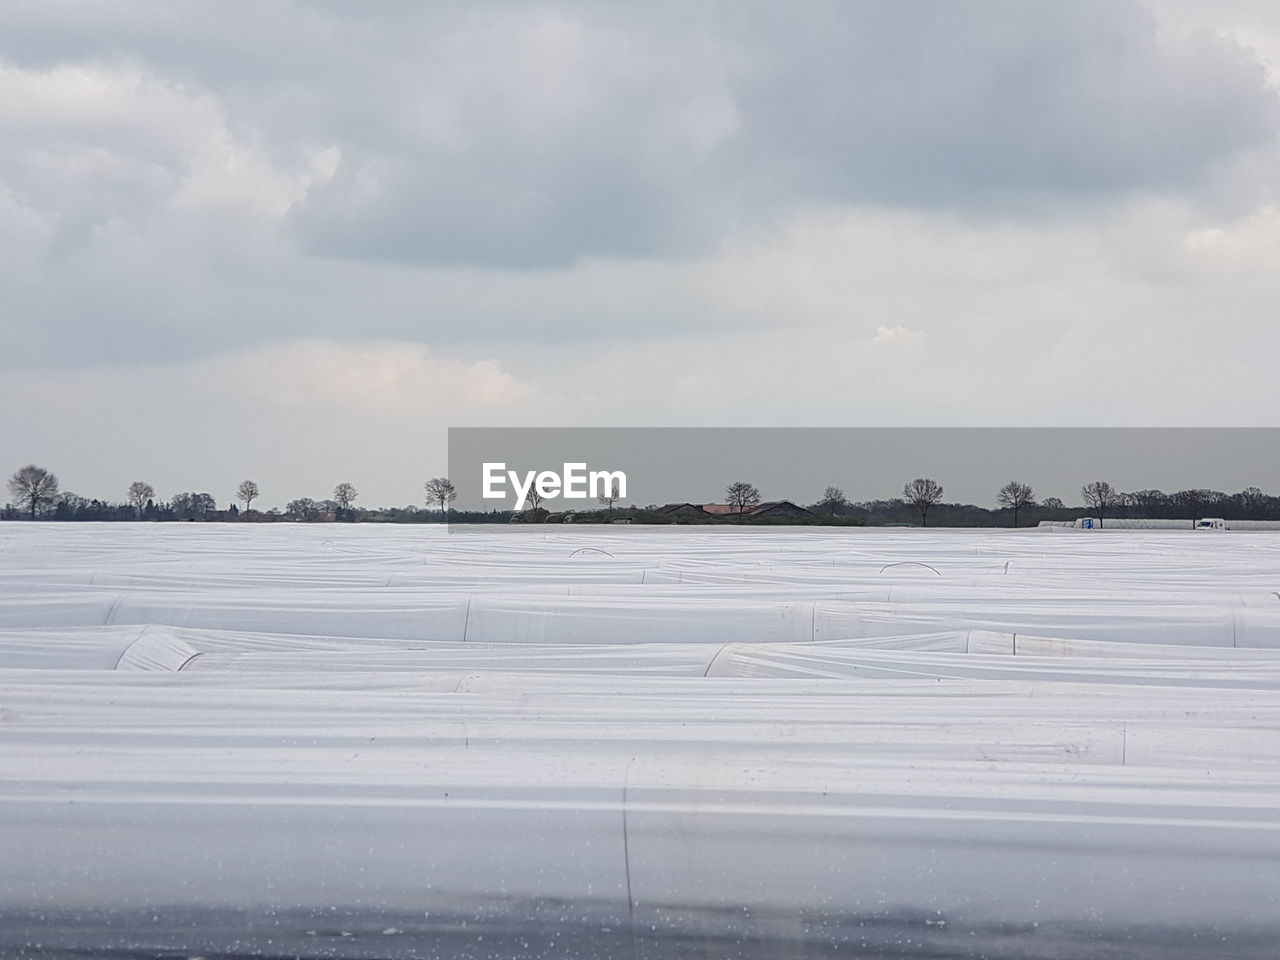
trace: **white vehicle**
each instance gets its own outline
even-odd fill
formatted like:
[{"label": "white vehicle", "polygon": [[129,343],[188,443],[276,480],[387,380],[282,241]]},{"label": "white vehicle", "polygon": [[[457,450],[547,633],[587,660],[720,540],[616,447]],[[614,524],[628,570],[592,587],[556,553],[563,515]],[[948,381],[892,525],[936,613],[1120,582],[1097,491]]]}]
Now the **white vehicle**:
[{"label": "white vehicle", "polygon": [[1195,523],[1195,530],[1227,530],[1226,521],[1222,518],[1202,518]]}]

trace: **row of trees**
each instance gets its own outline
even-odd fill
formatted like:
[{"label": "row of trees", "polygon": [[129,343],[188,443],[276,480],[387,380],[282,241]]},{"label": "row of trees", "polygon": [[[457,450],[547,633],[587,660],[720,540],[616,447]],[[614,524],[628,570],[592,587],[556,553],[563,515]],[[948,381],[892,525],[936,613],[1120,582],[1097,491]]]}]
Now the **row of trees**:
[{"label": "row of trees", "polygon": [[1191,488],[1169,493],[1156,489],[1147,489],[1129,492],[1118,491],[1105,481],[1094,481],[1081,488],[1081,498],[1104,526],[1106,517],[1157,519],[1189,519],[1192,523],[1204,517],[1213,516],[1229,519],[1280,519],[1276,506],[1277,498],[1268,495],[1256,486],[1249,486],[1235,495],[1204,488]]},{"label": "row of trees", "polygon": [[[1068,507],[1060,498],[1050,496],[1038,502],[1030,485],[1014,480],[1003,485],[995,495],[1000,511],[1010,516],[1015,528],[1029,512],[1037,519],[1070,519],[1082,515],[1094,516],[1105,526],[1105,518],[1162,519],[1186,519],[1192,524],[1203,517],[1216,516],[1226,519],[1280,519],[1280,497],[1270,496],[1254,485],[1234,494],[1202,488],[1191,488],[1168,493],[1154,488],[1128,492],[1118,490],[1108,481],[1094,480],[1080,488],[1081,508]],[[975,512],[990,515],[991,511],[965,504],[943,504],[943,486],[931,478],[917,478],[904,485],[902,499],[896,503],[918,512],[921,525],[927,525],[930,510],[944,505],[953,520],[968,525],[973,522]],[[838,487],[828,487],[819,501],[810,507],[835,522],[837,515],[859,514],[883,516],[892,512],[894,501],[877,501],[851,504]]]},{"label": "row of trees", "polygon": [[[968,504],[944,503],[944,486],[932,478],[916,478],[904,484],[901,499],[852,503],[838,486],[828,486],[819,500],[807,507],[829,523],[894,523],[918,520],[923,527],[940,514],[947,525],[1020,525],[1024,519],[1068,519],[1091,514],[1104,524],[1107,518],[1186,519],[1192,523],[1208,515],[1231,519],[1280,519],[1280,499],[1253,485],[1233,495],[1200,487],[1168,493],[1155,489],[1122,492],[1101,479],[1085,484],[1079,492],[1083,507],[1069,507],[1054,496],[1038,502],[1030,485],[1013,479],[996,491],[997,511]],[[316,500],[305,496],[288,502],[284,510],[253,511],[261,493],[257,482],[248,479],[238,485],[234,499],[244,506],[220,511],[214,497],[206,492],[182,492],[160,502],[151,483],[136,480],[128,486],[125,503],[114,503],[61,492],[56,475],[41,466],[27,465],[14,472],[7,485],[13,503],[0,515],[5,519],[47,517],[66,520],[206,520],[210,519],[371,520],[414,523],[433,518],[430,513],[414,506],[361,511],[355,506],[360,494],[350,482],[337,483],[330,498]],[[447,477],[435,477],[424,482],[424,501],[436,519],[505,520],[510,511],[456,514],[451,512],[458,495],[455,484]],[[762,500],[759,488],[744,480],[727,485],[725,498],[741,520]],[[597,500],[612,518],[619,496],[616,484]],[[529,493],[529,514],[546,520],[543,500],[534,489]],[[654,506],[628,509],[634,519],[662,522]]]},{"label": "row of trees", "polygon": [[[117,503],[81,497],[73,493],[61,491],[57,476],[43,467],[28,465],[16,470],[7,483],[12,502],[9,512],[15,507],[32,520],[43,515],[52,519],[83,520],[207,520],[220,514],[216,499],[208,492],[185,492],[174,494],[168,501],[157,501],[155,488],[146,481],[133,481],[127,489],[125,503]],[[355,505],[359,495],[356,487],[348,481],[336,485],[330,498],[320,500],[304,497],[289,501],[283,513],[274,509],[263,514],[254,513],[251,505],[262,495],[259,486],[254,480],[244,480],[238,486],[234,498],[243,505],[243,511],[233,503],[225,513],[236,518],[244,516],[306,520],[328,519],[353,520],[358,518]],[[446,476],[429,479],[424,486],[427,504],[436,506],[443,514],[457,498],[456,487]]]},{"label": "row of trees", "polygon": [[[933,478],[916,478],[904,484],[902,502],[909,505],[919,512],[922,527],[927,525],[929,510],[942,501],[944,487]],[[1030,485],[1012,480],[998,491],[997,500],[1001,505],[1012,509],[1015,528],[1023,508],[1036,504]],[[756,485],[743,481],[735,481],[728,485],[725,492],[727,504],[734,507],[740,518],[752,507],[760,503],[761,495]],[[810,506],[815,513],[826,516],[834,524],[838,513],[845,513],[850,504],[842,489],[836,486],[828,486],[819,501]]]},{"label": "row of trees", "polygon": [[[931,478],[917,478],[903,485],[903,500],[920,511],[922,525],[927,525],[928,510],[942,500],[943,487]],[[757,486],[745,481],[734,481],[725,488],[726,503],[734,508],[740,519],[749,509],[761,503],[761,495]],[[835,486],[827,486],[822,497],[813,507],[816,513],[826,513],[830,521],[834,523],[837,512],[841,512],[850,504],[842,489]],[[1012,484],[1001,490],[1002,496],[1005,490],[1014,487],[1025,488],[1029,497],[1030,488],[1020,484]]]},{"label": "row of trees", "polygon": [[[902,502],[919,511],[921,526],[927,526],[929,511],[943,500],[944,487],[933,478],[916,478],[904,484]],[[1035,504],[1031,487],[1018,481],[1010,481],[998,491],[997,502],[1013,510],[1014,527],[1018,526],[1019,513],[1026,507]],[[814,506],[819,512],[826,513],[830,521],[834,523],[837,512],[842,512],[849,504],[842,489],[835,486],[830,486],[825,489],[823,496]]]},{"label": "row of trees", "polygon": [[[1265,519],[1268,512],[1277,512],[1277,498],[1267,497],[1258,487],[1250,487],[1235,496],[1204,489],[1189,489],[1166,495],[1157,489],[1122,494],[1106,481],[1097,480],[1083,485],[1080,492],[1082,502],[1102,524],[1107,515],[1140,516],[1144,518],[1188,518],[1193,522],[1207,515],[1222,515],[1228,519],[1250,517]],[[1038,504],[1031,485],[1012,479],[997,490],[996,501],[1001,509],[1011,514],[1013,527],[1019,527],[1022,516],[1030,509],[1040,507],[1043,511],[1060,512],[1068,509],[1059,498],[1051,497]],[[944,487],[933,478],[916,478],[904,484],[900,504],[918,512],[921,526],[927,526],[930,510],[943,502]],[[852,505],[839,486],[827,486],[822,497],[808,508],[835,524],[838,515],[847,515],[853,508],[869,514],[891,500]],[[758,487],[746,481],[734,481],[725,488],[726,503],[734,508],[740,519],[762,500]],[[969,505],[953,504],[959,510],[983,510]]]}]

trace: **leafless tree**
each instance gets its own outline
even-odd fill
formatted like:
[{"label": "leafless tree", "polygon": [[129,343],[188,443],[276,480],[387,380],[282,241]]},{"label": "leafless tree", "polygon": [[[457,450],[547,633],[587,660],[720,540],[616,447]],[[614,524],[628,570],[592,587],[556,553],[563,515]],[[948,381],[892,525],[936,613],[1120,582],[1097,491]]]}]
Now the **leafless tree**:
[{"label": "leafless tree", "polygon": [[154,498],[155,494],[154,488],[148,483],[141,481],[135,481],[128,487],[128,501],[135,509],[141,518],[146,504]]},{"label": "leafless tree", "polygon": [[58,514],[58,511],[64,508],[73,516],[91,508],[93,504],[91,500],[69,491],[59,493],[55,501],[55,518]]},{"label": "leafless tree", "polygon": [[1244,489],[1237,495],[1239,500],[1242,511],[1246,514],[1246,518],[1257,518],[1264,506],[1267,497],[1262,490],[1254,485]]},{"label": "leafless tree", "polygon": [[320,504],[308,497],[303,497],[288,502],[286,506],[286,513],[301,520],[308,521],[319,518],[321,511]]},{"label": "leafless tree", "polygon": [[40,507],[53,504],[57,498],[59,485],[56,476],[44,468],[33,465],[27,465],[16,471],[8,481],[8,489],[18,505],[24,506],[29,510],[31,518],[35,518]]},{"label": "leafless tree", "polygon": [[726,502],[730,505],[736,507],[739,519],[747,509],[759,503],[761,498],[759,489],[752,484],[742,481],[737,481],[729,484],[726,488]]},{"label": "leafless tree", "polygon": [[615,478],[610,483],[606,491],[601,494],[597,498],[600,503],[608,508],[609,514],[612,517],[614,506],[618,499],[620,499],[620,484],[619,480]]},{"label": "leafless tree", "polygon": [[210,514],[216,512],[217,508],[216,502],[212,495],[206,492],[183,492],[173,496],[170,501],[170,505],[174,512],[180,519],[189,520],[203,520]]},{"label": "leafless tree", "polygon": [[1146,488],[1121,495],[1125,505],[1138,512],[1142,517],[1149,518],[1155,517],[1168,502],[1169,498],[1159,489]]},{"label": "leafless tree", "polygon": [[1095,480],[1083,486],[1080,492],[1084,503],[1097,513],[1100,528],[1104,525],[1103,521],[1106,511],[1118,503],[1118,494],[1107,481]]},{"label": "leafless tree", "polygon": [[921,514],[922,526],[927,526],[927,514],[929,509],[940,501],[943,495],[943,487],[934,480],[929,478],[917,478],[903,485],[903,497],[906,502],[912,504]]},{"label": "leafless tree", "polygon": [[354,485],[348,482],[341,482],[335,486],[332,498],[336,503],[340,507],[344,510],[349,510],[358,497],[358,493]]},{"label": "leafless tree", "polygon": [[236,497],[245,504],[245,510],[248,511],[253,500],[259,497],[260,493],[258,485],[253,480],[246,480],[241,482],[237,490]]},{"label": "leafless tree", "polygon": [[845,506],[847,502],[844,492],[841,488],[834,486],[828,486],[819,502],[819,506],[826,508],[829,514],[830,521],[834,524],[834,518],[837,511]]},{"label": "leafless tree", "polygon": [[448,505],[457,500],[457,492],[454,484],[448,477],[439,477],[428,480],[424,485],[427,503],[439,505],[442,514],[447,514]]},{"label": "leafless tree", "polygon": [[546,498],[537,488],[536,482],[530,488],[526,496],[529,511],[536,511],[540,509],[542,504]]},{"label": "leafless tree", "polygon": [[1035,505],[1034,493],[1029,485],[1016,481],[1010,481],[999,490],[997,500],[1000,505],[1013,510],[1014,528],[1018,527],[1019,512],[1024,508]]},{"label": "leafless tree", "polygon": [[1240,507],[1248,517],[1253,517],[1262,512],[1262,507],[1266,502],[1267,496],[1258,486],[1247,486],[1236,495],[1240,501]]},{"label": "leafless tree", "polygon": [[1186,489],[1174,493],[1171,499],[1179,506],[1189,513],[1192,527],[1194,528],[1197,521],[1205,514],[1207,505],[1218,501],[1221,496],[1210,490],[1204,489]]}]

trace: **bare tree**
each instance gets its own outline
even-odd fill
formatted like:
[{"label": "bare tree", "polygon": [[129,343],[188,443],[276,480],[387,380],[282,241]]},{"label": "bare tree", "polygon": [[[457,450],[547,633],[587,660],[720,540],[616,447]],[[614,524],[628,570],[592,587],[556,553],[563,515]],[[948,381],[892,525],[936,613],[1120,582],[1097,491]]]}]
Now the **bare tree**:
[{"label": "bare tree", "polygon": [[92,508],[94,501],[69,491],[59,493],[54,504],[55,508],[54,518],[59,517],[65,510],[69,519]]},{"label": "bare tree", "polygon": [[217,508],[216,502],[212,495],[206,492],[183,492],[173,496],[170,501],[170,505],[174,512],[180,519],[189,520],[203,520],[211,513],[216,512]]},{"label": "bare tree", "polygon": [[819,506],[826,508],[829,514],[830,523],[834,523],[834,518],[837,510],[842,509],[847,503],[845,495],[841,488],[834,486],[828,486],[819,502]]},{"label": "bare tree", "polygon": [[1156,517],[1169,502],[1169,497],[1160,490],[1147,488],[1122,495],[1127,505],[1140,513],[1142,517],[1149,518]]},{"label": "bare tree", "polygon": [[726,488],[726,502],[730,505],[736,507],[739,518],[743,515],[747,508],[754,506],[760,502],[760,490],[752,484],[742,481],[737,481],[729,484]]},{"label": "bare tree", "polygon": [[128,501],[135,509],[141,518],[146,504],[154,498],[155,494],[154,488],[148,483],[141,481],[135,481],[128,487]]},{"label": "bare tree", "polygon": [[[427,503],[439,505],[442,514],[447,514],[448,505],[457,500],[457,492],[454,484],[448,477],[439,477],[428,480],[424,485]],[[529,497],[532,498],[532,490]]]},{"label": "bare tree", "polygon": [[542,503],[546,498],[537,488],[536,482],[530,488],[526,496],[529,511],[536,511],[540,509]]},{"label": "bare tree", "polygon": [[1205,515],[1207,508],[1223,499],[1224,495],[1208,489],[1189,489],[1175,492],[1171,499],[1179,506],[1189,513],[1192,527],[1194,528],[1197,521]]},{"label": "bare tree", "polygon": [[246,512],[250,509],[252,501],[260,496],[259,486],[253,480],[246,480],[241,482],[237,490],[236,498],[244,503]]},{"label": "bare tree", "polygon": [[286,507],[286,514],[290,515],[304,521],[309,521],[320,517],[321,507],[313,498],[303,497],[287,502]]},{"label": "bare tree", "polygon": [[903,497],[906,502],[912,504],[921,514],[922,526],[927,526],[927,514],[929,509],[940,501],[943,495],[943,487],[934,480],[929,478],[917,478],[903,485]]},{"label": "bare tree", "polygon": [[31,518],[35,518],[40,507],[53,504],[57,500],[59,484],[56,476],[44,468],[33,465],[27,465],[16,471],[8,481],[8,488],[18,505],[28,507]]},{"label": "bare tree", "polygon": [[1100,527],[1102,527],[1105,514],[1109,508],[1116,505],[1118,501],[1118,494],[1107,481],[1095,480],[1083,486],[1080,492],[1083,500],[1097,515]]},{"label": "bare tree", "polygon": [[348,482],[341,482],[335,486],[332,498],[341,509],[345,510],[349,510],[358,497],[358,493],[354,485]]},{"label": "bare tree", "polygon": [[1031,486],[1017,481],[1010,481],[999,490],[997,500],[1000,505],[1013,510],[1014,527],[1017,528],[1020,509],[1035,505],[1034,495]]},{"label": "bare tree", "polygon": [[1264,508],[1266,496],[1261,489],[1255,486],[1249,486],[1237,494],[1242,511],[1246,514],[1246,518],[1257,519]]},{"label": "bare tree", "polygon": [[601,494],[597,498],[599,502],[607,507],[610,517],[612,517],[614,506],[618,499],[620,499],[620,484],[619,480],[615,478],[610,483],[607,489]]}]

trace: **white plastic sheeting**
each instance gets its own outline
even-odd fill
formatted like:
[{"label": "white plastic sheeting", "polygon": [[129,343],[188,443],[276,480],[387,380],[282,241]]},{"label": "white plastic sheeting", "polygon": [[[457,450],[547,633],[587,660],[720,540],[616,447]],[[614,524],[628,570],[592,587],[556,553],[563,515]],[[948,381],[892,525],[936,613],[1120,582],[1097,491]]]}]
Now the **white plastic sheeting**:
[{"label": "white plastic sheeting", "polygon": [[[227,951],[252,928],[306,955],[522,955],[500,932],[589,944],[592,956],[665,956],[696,938],[771,945],[772,956],[823,948],[1065,957],[1112,942],[1148,956],[1270,956],[1280,924],[1280,553],[1280,538],[1267,534],[1132,533],[821,530],[466,530],[377,527],[0,524],[0,952],[111,934],[129,942],[145,916],[155,949]],[[463,920],[493,948],[457,940]]]},{"label": "white plastic sheeting", "polygon": [[1040,527],[1086,528],[1099,532],[1107,530],[1117,531],[1132,530],[1196,530],[1205,534],[1223,530],[1244,531],[1280,531],[1280,521],[1272,520],[1225,519],[1192,521],[1191,519],[1105,518],[1100,522],[1097,518],[1083,518],[1072,521],[1040,521]]}]

